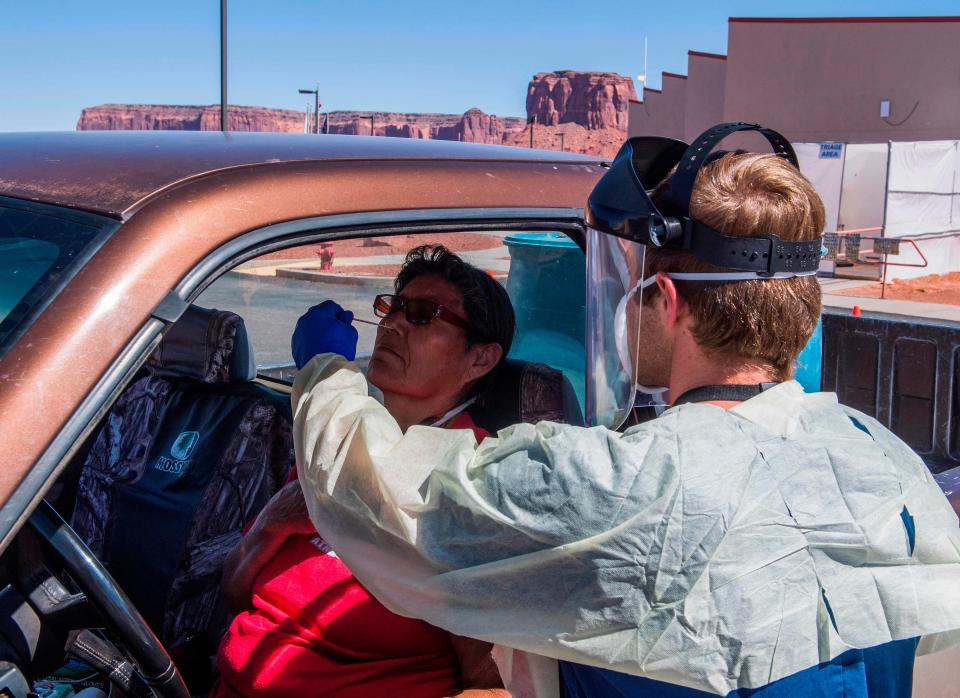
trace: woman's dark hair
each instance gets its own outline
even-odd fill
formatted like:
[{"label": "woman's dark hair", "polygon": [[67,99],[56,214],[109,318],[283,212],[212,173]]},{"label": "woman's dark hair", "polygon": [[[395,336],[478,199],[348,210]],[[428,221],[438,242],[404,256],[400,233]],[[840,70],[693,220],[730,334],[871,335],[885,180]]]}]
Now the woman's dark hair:
[{"label": "woman's dark hair", "polygon": [[[503,348],[501,364],[511,349],[515,326],[514,308],[504,287],[487,273],[465,261],[442,245],[424,245],[412,249],[407,255],[394,284],[397,293],[417,277],[428,275],[438,276],[456,287],[462,294],[466,317],[469,327],[466,331],[468,346],[478,342],[496,342]],[[478,382],[479,391],[499,367],[499,363],[497,368]]]}]

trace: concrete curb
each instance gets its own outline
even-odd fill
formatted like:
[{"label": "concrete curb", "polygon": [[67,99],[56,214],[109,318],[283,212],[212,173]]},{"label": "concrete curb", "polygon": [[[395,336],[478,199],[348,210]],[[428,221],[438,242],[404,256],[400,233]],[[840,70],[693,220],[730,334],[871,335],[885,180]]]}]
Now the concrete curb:
[{"label": "concrete curb", "polygon": [[[388,287],[392,288],[394,283],[394,276],[372,276],[337,274],[304,269],[288,268],[278,268],[276,272],[276,277],[296,280],[355,286],[366,286],[379,288]],[[507,273],[503,272],[495,273],[491,276],[502,284],[506,281]]]},{"label": "concrete curb", "polygon": [[367,286],[380,288],[387,287],[392,288],[394,278],[389,276],[365,276],[338,274],[293,268],[281,268],[276,271],[276,277],[306,281],[355,286]]}]

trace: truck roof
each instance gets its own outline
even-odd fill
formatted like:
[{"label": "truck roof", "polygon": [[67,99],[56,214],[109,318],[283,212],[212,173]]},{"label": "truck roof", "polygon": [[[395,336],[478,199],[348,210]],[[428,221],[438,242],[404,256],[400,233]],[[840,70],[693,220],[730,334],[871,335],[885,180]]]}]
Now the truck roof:
[{"label": "truck roof", "polygon": [[0,133],[0,195],[97,212],[119,218],[154,195],[182,183],[217,172],[247,168],[258,168],[283,163],[331,161],[423,161],[423,167],[429,169],[432,163],[456,161],[504,165],[530,163],[597,164],[601,159],[576,154],[494,145],[384,137],[231,132],[133,131],[87,131],[79,132]]}]

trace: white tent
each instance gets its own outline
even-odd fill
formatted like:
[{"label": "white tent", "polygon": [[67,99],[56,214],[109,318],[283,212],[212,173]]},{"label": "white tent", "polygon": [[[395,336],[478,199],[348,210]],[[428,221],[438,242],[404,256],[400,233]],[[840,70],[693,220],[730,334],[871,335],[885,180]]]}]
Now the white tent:
[{"label": "white tent", "polygon": [[[890,237],[908,237],[916,239],[929,264],[924,268],[889,266],[888,279],[906,278],[960,271],[960,141],[923,141],[890,144],[890,163],[887,190],[885,236]],[[899,256],[889,258],[891,262],[919,262],[920,258],[910,246],[902,245]]]}]

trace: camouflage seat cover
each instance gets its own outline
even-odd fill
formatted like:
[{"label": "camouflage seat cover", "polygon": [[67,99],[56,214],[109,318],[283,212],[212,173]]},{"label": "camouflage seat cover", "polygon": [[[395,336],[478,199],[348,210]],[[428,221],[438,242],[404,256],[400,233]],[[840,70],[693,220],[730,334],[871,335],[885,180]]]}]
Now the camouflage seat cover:
[{"label": "camouflage seat cover", "polygon": [[514,424],[550,421],[578,425],[583,425],[582,414],[572,385],[562,372],[545,364],[508,358],[497,370],[475,406],[470,409],[471,416],[478,425],[493,433]]},{"label": "camouflage seat cover", "polygon": [[220,599],[221,568],[226,554],[238,542],[243,525],[253,518],[286,480],[293,462],[289,397],[251,381],[256,373],[242,318],[231,312],[192,308],[171,328],[148,361],[145,374],[127,388],[104,419],[82,466],[72,525],[119,582],[167,646],[173,648],[200,633],[216,639],[227,624]]}]

